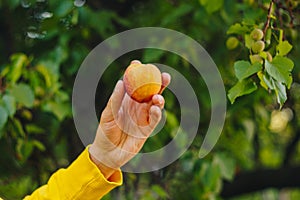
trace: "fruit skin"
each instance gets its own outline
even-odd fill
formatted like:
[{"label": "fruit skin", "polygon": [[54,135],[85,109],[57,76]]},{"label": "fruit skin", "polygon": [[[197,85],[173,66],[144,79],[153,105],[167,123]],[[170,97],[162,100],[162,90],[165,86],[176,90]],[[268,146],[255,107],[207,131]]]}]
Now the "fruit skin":
[{"label": "fruit skin", "polygon": [[251,48],[253,52],[254,53],[258,53],[264,50],[265,46],[265,43],[263,41],[259,40],[259,41],[254,42],[251,47]]},{"label": "fruit skin", "polygon": [[272,62],[273,57],[272,56],[270,52],[266,52],[267,60],[270,62]]},{"label": "fruit skin", "polygon": [[131,63],[133,64],[129,65],[125,71],[124,75],[123,80],[127,94],[133,99],[141,103],[144,102],[151,100],[152,96],[159,93],[161,89],[162,83],[162,78],[160,70],[154,65],[153,64],[149,64]]},{"label": "fruit skin", "polygon": [[235,49],[238,45],[239,44],[239,40],[235,37],[232,36],[228,38],[226,42],[226,45],[227,49],[231,50]]},{"label": "fruit skin", "polygon": [[250,60],[252,65],[253,64],[257,62],[261,63],[262,65],[263,63],[263,59],[260,55],[256,54],[252,55],[250,55]]},{"label": "fruit skin", "polygon": [[261,40],[264,36],[264,34],[262,30],[257,28],[255,29],[250,33],[250,37],[254,40],[256,41]]}]

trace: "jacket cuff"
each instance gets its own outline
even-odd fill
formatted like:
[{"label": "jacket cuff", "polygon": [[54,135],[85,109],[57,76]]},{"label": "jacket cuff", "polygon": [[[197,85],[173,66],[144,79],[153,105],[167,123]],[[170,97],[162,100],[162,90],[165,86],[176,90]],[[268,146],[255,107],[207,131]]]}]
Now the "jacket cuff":
[{"label": "jacket cuff", "polygon": [[[95,164],[91,161],[90,156],[88,150],[88,146],[81,154],[81,155],[65,170],[69,172],[65,175],[67,175],[68,185],[69,194],[74,194],[73,198],[78,199],[98,199],[102,197],[116,187],[122,185],[123,180],[122,177],[122,173],[120,169],[119,169],[107,180]],[[74,191],[78,191],[75,194]]]},{"label": "jacket cuff", "polygon": [[71,165],[66,169],[61,169],[54,173],[50,178],[47,184],[34,191],[31,196],[26,196],[24,200],[39,199],[63,199],[82,200],[80,199],[91,200],[100,199],[114,188],[122,184],[122,174],[120,168],[107,180],[98,168],[90,159],[89,153],[88,151],[88,146]]}]

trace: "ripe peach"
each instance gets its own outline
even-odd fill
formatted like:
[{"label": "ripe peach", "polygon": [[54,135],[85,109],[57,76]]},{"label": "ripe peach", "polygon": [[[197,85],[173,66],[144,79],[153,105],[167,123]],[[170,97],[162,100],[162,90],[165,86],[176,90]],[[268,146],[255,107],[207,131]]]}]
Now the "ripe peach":
[{"label": "ripe peach", "polygon": [[125,71],[123,79],[125,87],[125,89],[128,95],[133,99],[139,102],[146,102],[150,100],[151,100],[152,96],[159,93],[161,88],[162,82],[161,73],[160,71],[155,65],[151,64],[150,64],[133,63],[129,65]]}]

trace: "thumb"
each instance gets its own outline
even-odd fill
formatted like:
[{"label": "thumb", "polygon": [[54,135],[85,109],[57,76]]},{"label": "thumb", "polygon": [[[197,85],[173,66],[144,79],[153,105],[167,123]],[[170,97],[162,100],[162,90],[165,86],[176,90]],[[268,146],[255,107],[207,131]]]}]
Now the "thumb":
[{"label": "thumb", "polygon": [[123,81],[119,80],[116,85],[114,90],[101,116],[101,122],[108,122],[114,120],[116,116],[117,115],[122,103],[124,95],[125,95],[125,90],[124,86]]}]

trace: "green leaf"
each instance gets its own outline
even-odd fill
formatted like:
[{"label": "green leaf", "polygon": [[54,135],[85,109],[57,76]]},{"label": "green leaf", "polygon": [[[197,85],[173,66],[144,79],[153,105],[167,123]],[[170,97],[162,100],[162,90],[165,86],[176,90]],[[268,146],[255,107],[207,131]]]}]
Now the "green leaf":
[{"label": "green leaf", "polygon": [[28,85],[24,84],[13,85],[12,87],[9,91],[11,95],[15,98],[18,103],[22,104],[27,107],[30,108],[33,106],[34,102],[34,94],[32,90]]},{"label": "green leaf", "polygon": [[31,134],[41,134],[45,132],[44,129],[34,124],[29,124],[25,125],[25,128],[26,132],[30,133]]},{"label": "green leaf", "polygon": [[14,177],[8,174],[10,170],[6,170],[8,171],[5,171],[5,175],[1,179],[0,183],[1,185],[0,189],[1,197],[7,197],[4,199],[23,199],[22,197],[26,195],[30,191],[32,191],[32,189],[37,187],[38,185],[35,179],[29,174],[24,175],[20,176]]},{"label": "green leaf", "polygon": [[243,79],[245,80],[240,81],[230,89],[228,93],[228,97],[232,105],[235,101],[235,99],[241,96],[252,93],[254,91],[257,89],[256,83],[251,80],[247,80]]},{"label": "green leaf", "polygon": [[49,5],[51,9],[52,11],[53,9],[54,16],[60,17],[64,17],[72,10],[73,6],[73,5],[72,1],[52,1]]},{"label": "green leaf", "polygon": [[246,26],[242,26],[241,24],[237,23],[231,26],[230,27],[227,32],[227,34],[237,34],[241,35],[246,33],[250,31],[250,29]]},{"label": "green leaf", "polygon": [[7,77],[8,73],[9,75],[10,70],[10,66],[8,65],[6,65],[2,70],[0,67],[1,71],[0,75],[3,77]]},{"label": "green leaf", "polygon": [[176,137],[176,142],[175,140],[176,148],[177,146],[180,150],[181,149],[185,148],[187,143],[188,143],[188,136],[187,136],[188,134],[180,127],[177,129],[173,127],[172,127],[173,129],[170,134],[172,137]]},{"label": "green leaf", "polygon": [[274,80],[275,93],[277,98],[277,102],[280,104],[280,108],[282,108],[283,105],[287,99],[286,86],[279,82],[275,81]]},{"label": "green leaf", "polygon": [[62,103],[50,102],[45,105],[44,104],[43,110],[53,113],[61,122],[63,119],[71,114],[71,109],[69,104],[67,103]]},{"label": "green leaf", "polygon": [[25,138],[26,136],[25,132],[21,123],[19,119],[15,118],[11,121],[13,122],[15,131],[17,132],[20,137]]},{"label": "green leaf", "polygon": [[214,157],[213,163],[214,162],[215,162],[219,165],[220,169],[221,175],[224,179],[229,180],[229,181],[233,179],[235,171],[235,162],[232,157],[225,153],[217,153]]},{"label": "green leaf", "polygon": [[221,9],[224,3],[224,0],[199,0],[200,4],[205,7],[206,11],[210,14],[217,11]]},{"label": "green leaf", "polygon": [[143,55],[143,59],[142,57],[143,62],[147,63],[151,62],[155,62],[159,60],[164,54],[165,52],[161,50],[153,49],[145,49]]},{"label": "green leaf", "polygon": [[249,49],[251,49],[252,45],[254,42],[254,41],[250,36],[249,34],[245,34],[244,36],[245,42],[245,46]]},{"label": "green leaf", "polygon": [[[262,51],[258,53],[259,56],[264,59],[267,59],[267,53],[264,51]],[[251,56],[251,55],[250,54],[250,56]]]},{"label": "green leaf", "polygon": [[193,8],[190,4],[181,4],[180,6],[173,10],[164,17],[161,23],[162,26],[166,26],[167,25],[175,22],[181,17],[182,17],[190,12]]},{"label": "green leaf", "polygon": [[276,56],[270,64],[270,62],[266,60],[265,63],[265,68],[269,75],[279,82],[284,83],[289,89],[292,83],[292,79],[291,72],[294,66],[294,63],[289,59],[285,57],[277,56]]},{"label": "green leaf", "polygon": [[266,89],[270,89],[275,91],[275,96],[276,94],[277,101],[280,105],[280,109],[281,108],[287,99],[286,88],[286,86],[282,83],[275,80],[267,74],[264,74],[263,72],[259,72],[261,73],[258,73],[258,76],[261,81],[261,85]]},{"label": "green leaf", "polygon": [[10,117],[11,115],[11,117],[15,114],[16,110],[16,102],[14,97],[9,95],[4,95],[2,99],[4,103],[6,109]]},{"label": "green leaf", "polygon": [[273,90],[274,88],[273,80],[274,81],[269,75],[268,75],[261,71],[257,73],[258,76],[260,80],[260,85],[267,90],[269,89]]},{"label": "green leaf", "polygon": [[42,65],[38,65],[36,68],[36,69],[43,77],[47,88],[50,88],[52,85],[52,81],[56,81],[54,80],[56,79],[52,78],[52,75],[48,69],[47,67],[46,69],[46,67]]},{"label": "green leaf", "polygon": [[238,61],[234,63],[235,74],[236,76],[239,80],[242,80],[256,73],[261,70],[262,70],[262,64],[258,63],[258,62],[251,65],[250,62],[246,61]]},{"label": "green leaf", "polygon": [[34,148],[34,144],[30,141],[25,140],[21,139],[18,139],[16,147],[16,151],[19,158],[21,162],[23,162],[27,160],[28,158],[32,153]]},{"label": "green leaf", "polygon": [[151,188],[159,197],[166,198],[168,197],[168,194],[166,192],[161,186],[157,185],[152,185]]},{"label": "green leaf", "polygon": [[[96,11],[93,10],[88,7],[82,7],[79,11],[79,23],[82,22],[83,22],[88,26],[94,29],[100,35],[106,37],[104,36],[108,36],[108,34],[114,30],[114,25],[113,27],[114,20],[116,17],[116,13],[108,10],[104,10]],[[98,20],[88,20],[91,19],[98,19],[102,22],[100,23],[96,21]]]},{"label": "green leaf", "polygon": [[263,78],[269,89],[274,90],[275,89],[274,82],[276,82],[274,79],[267,74],[266,73],[263,77]]},{"label": "green leaf", "polygon": [[216,191],[217,187],[221,177],[220,168],[216,163],[210,163],[205,166],[204,167],[204,174],[202,178],[201,176],[201,181],[203,184],[206,191]]},{"label": "green leaf", "polygon": [[79,14],[78,9],[74,9],[72,12],[72,16],[71,20],[70,20],[73,25],[79,24],[78,23]]},{"label": "green leaf", "polygon": [[280,56],[284,56],[288,54],[291,50],[293,47],[288,41],[284,41],[280,43],[279,43],[276,48],[278,52],[279,57]]},{"label": "green leaf", "polygon": [[[168,125],[169,123],[170,127],[175,128],[173,127],[178,127],[178,120],[175,114],[170,111],[167,111],[165,112],[166,116],[166,121]],[[171,135],[174,136],[176,135]]]},{"label": "green leaf", "polygon": [[45,151],[46,149],[46,148],[41,142],[37,140],[33,140],[32,142],[33,146],[40,150],[41,151]]},{"label": "green leaf", "polygon": [[4,107],[0,106],[0,130],[3,128],[6,123],[8,118],[8,114],[6,109]]},{"label": "green leaf", "polygon": [[20,53],[18,54],[13,54],[11,57],[11,63],[12,61],[9,72],[7,76],[7,79],[11,81],[12,83],[16,83],[19,78],[21,77],[23,68],[27,65],[28,59],[26,55]]}]

